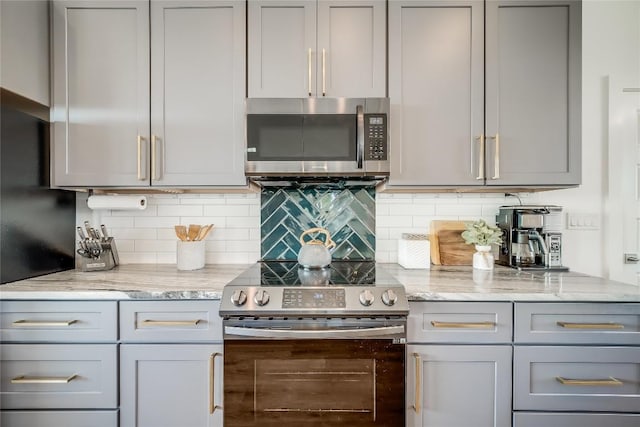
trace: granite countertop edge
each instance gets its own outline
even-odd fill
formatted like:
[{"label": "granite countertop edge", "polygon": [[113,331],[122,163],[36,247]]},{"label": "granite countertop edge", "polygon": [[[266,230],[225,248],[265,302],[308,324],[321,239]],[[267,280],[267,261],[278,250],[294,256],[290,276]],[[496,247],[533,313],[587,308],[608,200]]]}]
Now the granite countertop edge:
[{"label": "granite countertop edge", "polygon": [[[574,272],[526,272],[498,266],[492,271],[477,271],[468,266],[433,266],[429,269],[414,270],[406,269],[397,264],[378,264],[405,286],[405,290],[410,301],[466,301],[621,302],[640,302],[640,287]],[[10,283],[0,286],[0,300],[163,300],[220,299],[225,285],[248,267],[248,264],[208,265],[203,269],[194,271],[177,271],[175,265],[130,264],[120,266],[114,270],[103,272],[83,272],[76,270],[65,271]]]}]

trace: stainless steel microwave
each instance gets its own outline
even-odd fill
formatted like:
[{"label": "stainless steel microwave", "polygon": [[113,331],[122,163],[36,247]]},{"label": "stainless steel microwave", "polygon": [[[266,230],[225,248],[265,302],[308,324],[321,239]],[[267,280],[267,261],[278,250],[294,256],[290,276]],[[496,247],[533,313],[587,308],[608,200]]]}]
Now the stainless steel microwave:
[{"label": "stainless steel microwave", "polygon": [[364,177],[389,176],[389,143],[388,132],[389,98],[282,98],[278,99],[250,98],[247,102],[247,151],[245,172],[247,176],[277,177],[282,176],[318,177],[327,176]]}]

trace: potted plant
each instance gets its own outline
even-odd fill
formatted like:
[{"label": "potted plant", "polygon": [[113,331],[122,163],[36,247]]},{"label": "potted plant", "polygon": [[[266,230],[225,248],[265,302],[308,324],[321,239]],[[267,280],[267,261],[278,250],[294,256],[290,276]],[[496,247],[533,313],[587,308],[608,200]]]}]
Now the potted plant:
[{"label": "potted plant", "polygon": [[491,244],[502,244],[502,230],[498,227],[487,224],[483,219],[474,222],[465,224],[466,230],[461,234],[466,243],[475,245],[476,252],[473,256],[473,268],[485,270],[489,270],[493,269],[494,262],[494,258],[491,252]]}]

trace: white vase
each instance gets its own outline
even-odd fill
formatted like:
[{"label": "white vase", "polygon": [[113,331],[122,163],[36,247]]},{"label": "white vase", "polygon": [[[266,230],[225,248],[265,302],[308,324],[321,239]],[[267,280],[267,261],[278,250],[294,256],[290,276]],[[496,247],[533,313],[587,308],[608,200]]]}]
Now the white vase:
[{"label": "white vase", "polygon": [[494,257],[491,251],[491,245],[475,245],[476,252],[473,255],[473,268],[481,270],[492,270],[494,267]]}]

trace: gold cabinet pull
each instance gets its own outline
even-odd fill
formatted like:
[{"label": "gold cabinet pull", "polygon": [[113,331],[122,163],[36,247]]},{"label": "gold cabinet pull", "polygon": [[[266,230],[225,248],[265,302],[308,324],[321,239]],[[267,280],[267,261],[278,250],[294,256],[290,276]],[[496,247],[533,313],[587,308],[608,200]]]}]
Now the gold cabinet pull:
[{"label": "gold cabinet pull", "polygon": [[310,98],[312,95],[312,50],[310,47],[308,50],[308,92]]},{"label": "gold cabinet pull", "polygon": [[322,50],[322,97],[326,96],[326,50],[324,47]]},{"label": "gold cabinet pull", "polygon": [[79,375],[75,374],[65,377],[29,377],[22,375],[11,379],[11,384],[64,384],[69,383]]},{"label": "gold cabinet pull", "polygon": [[556,379],[559,382],[564,385],[575,386],[620,386],[624,385],[623,381],[617,379],[613,377],[609,377],[605,379],[570,379],[558,376]]},{"label": "gold cabinet pull", "polygon": [[488,139],[492,139],[495,140],[494,161],[494,174],[491,179],[494,180],[500,179],[500,138],[498,133],[496,133],[496,135],[492,137],[488,137]]},{"label": "gold cabinet pull", "polygon": [[138,180],[145,180],[146,178],[144,174],[143,176],[142,154],[142,142],[143,142],[145,138],[138,134],[137,139],[137,176]]},{"label": "gold cabinet pull", "polygon": [[482,133],[479,137],[475,137],[475,140],[478,140],[480,144],[480,147],[478,159],[478,175],[475,180],[480,180],[484,179],[485,171],[484,173],[485,153],[485,137]]},{"label": "gold cabinet pull", "polygon": [[157,160],[157,139],[156,135],[152,135],[151,138],[151,178],[152,180],[156,180],[158,179],[157,168],[157,164],[159,163]]},{"label": "gold cabinet pull", "polygon": [[26,320],[15,320],[12,324],[19,327],[41,327],[43,326],[48,327],[69,326],[77,322],[77,320],[72,320],[50,321]]},{"label": "gold cabinet pull", "polygon": [[562,328],[571,329],[596,330],[611,330],[624,329],[624,325],[619,323],[575,323],[559,321],[555,323]]},{"label": "gold cabinet pull", "polygon": [[415,393],[414,404],[412,407],[416,413],[419,413],[421,409],[421,391],[422,387],[421,383],[422,375],[421,373],[422,365],[421,357],[419,353],[412,353],[415,360]]},{"label": "gold cabinet pull", "polygon": [[431,325],[435,328],[450,328],[473,329],[492,329],[496,327],[496,322],[451,322],[431,321]]},{"label": "gold cabinet pull", "polygon": [[209,413],[212,414],[218,409],[223,410],[222,406],[216,405],[215,402],[215,358],[223,355],[217,352],[210,355],[209,362],[210,381],[209,382]]},{"label": "gold cabinet pull", "polygon": [[160,320],[146,319],[141,322],[143,326],[159,327],[166,326],[195,326],[199,324],[201,320],[200,319],[190,320]]}]

